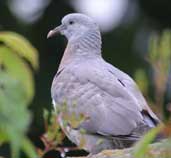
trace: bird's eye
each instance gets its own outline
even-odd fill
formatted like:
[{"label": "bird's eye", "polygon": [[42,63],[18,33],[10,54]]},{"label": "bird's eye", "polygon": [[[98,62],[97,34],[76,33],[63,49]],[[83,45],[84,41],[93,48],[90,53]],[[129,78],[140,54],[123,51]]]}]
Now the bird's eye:
[{"label": "bird's eye", "polygon": [[74,24],[74,21],[70,21],[69,23],[70,25]]}]

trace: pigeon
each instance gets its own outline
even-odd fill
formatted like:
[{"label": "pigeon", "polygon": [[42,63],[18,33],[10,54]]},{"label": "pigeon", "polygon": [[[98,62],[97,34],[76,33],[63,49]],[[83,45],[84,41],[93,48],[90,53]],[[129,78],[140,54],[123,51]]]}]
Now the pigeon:
[{"label": "pigeon", "polygon": [[[58,121],[62,129],[68,138],[79,147],[90,153],[94,154],[106,149],[119,149],[131,147],[136,142],[148,131],[158,125],[160,121],[157,116],[153,113],[136,84],[131,77],[117,68],[107,62],[103,59],[101,51],[102,43],[100,29],[93,19],[86,15],[78,13],[72,13],[63,17],[61,21],[61,25],[48,32],[47,39],[58,34],[64,35],[67,39],[67,45],[63,56],[56,74],[53,80],[51,90],[52,101],[55,109],[59,109]],[[74,126],[71,121],[65,121],[68,120],[73,120],[73,114],[81,120],[76,122]]]}]

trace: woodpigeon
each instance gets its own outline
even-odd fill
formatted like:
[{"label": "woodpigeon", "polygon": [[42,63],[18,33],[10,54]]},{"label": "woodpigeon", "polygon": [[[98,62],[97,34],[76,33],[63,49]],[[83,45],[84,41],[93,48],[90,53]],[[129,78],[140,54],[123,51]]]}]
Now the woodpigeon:
[{"label": "woodpigeon", "polygon": [[[102,44],[100,31],[98,25],[89,17],[85,15],[77,13],[73,13],[65,16],[61,21],[61,25],[50,31],[47,36],[49,38],[59,33],[65,36],[68,41],[64,54],[57,72],[53,80],[51,91],[52,100],[55,108],[62,109],[59,113],[59,122],[62,129],[70,140],[80,147],[91,153],[97,153],[102,150],[107,149],[117,149],[130,147],[132,145],[137,141],[148,131],[157,125],[160,121],[147,104],[136,84],[130,76],[108,63],[102,58],[101,51],[101,46]],[[66,113],[70,116],[67,118],[73,118],[72,114],[76,115],[76,117],[84,115],[84,119],[77,125],[73,126],[68,121],[66,124]],[[63,111],[65,105],[67,113]]]}]

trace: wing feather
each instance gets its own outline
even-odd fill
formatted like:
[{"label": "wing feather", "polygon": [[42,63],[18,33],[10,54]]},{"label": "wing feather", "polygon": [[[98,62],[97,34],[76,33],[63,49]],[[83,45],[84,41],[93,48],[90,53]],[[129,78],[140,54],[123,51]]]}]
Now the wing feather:
[{"label": "wing feather", "polygon": [[[153,118],[157,117],[153,113],[148,107],[144,99],[133,80],[127,75],[118,70],[110,65],[106,65],[106,62],[99,60],[95,60],[89,61],[87,60],[83,63],[78,63],[71,65],[73,66],[68,65],[68,67],[63,70],[55,80],[54,83],[55,84],[52,89],[52,95],[53,99],[57,102],[60,100],[66,100],[67,104],[71,104],[75,102],[77,106],[75,109],[76,113],[83,114],[89,118],[89,119],[83,122],[78,128],[83,128],[87,131],[93,133],[98,133],[104,135],[111,135],[115,136],[120,135],[130,135],[141,125],[148,126],[144,120],[144,116],[141,112],[145,109],[149,110],[152,114]],[[60,86],[60,91],[56,89]]]}]

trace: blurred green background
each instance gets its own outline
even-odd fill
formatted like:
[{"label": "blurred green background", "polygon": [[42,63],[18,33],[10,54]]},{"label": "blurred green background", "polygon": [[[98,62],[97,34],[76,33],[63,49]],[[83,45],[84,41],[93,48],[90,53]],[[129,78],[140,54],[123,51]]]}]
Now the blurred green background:
[{"label": "blurred green background", "polygon": [[[50,91],[52,79],[56,72],[67,42],[65,38],[61,36],[47,40],[46,37],[49,30],[60,24],[60,21],[62,17],[69,13],[76,12],[81,12],[93,17],[99,24],[102,32],[103,44],[103,56],[106,60],[130,75],[130,76],[134,77],[137,69],[144,69],[149,80],[148,95],[153,101],[154,97],[154,88],[153,73],[150,65],[145,59],[148,54],[148,45],[151,33],[160,32],[165,29],[169,29],[171,26],[171,1],[169,0],[110,0],[0,0],[0,31],[11,31],[19,33],[29,40],[34,47],[39,51],[39,59],[40,65],[39,69],[35,74],[35,95],[32,102],[30,104],[29,108],[31,112],[32,120],[28,133],[29,136],[36,146],[41,148],[43,145],[39,138],[44,131],[43,112],[44,107],[45,109],[52,110]],[[167,91],[164,101],[166,105],[170,100],[171,86],[168,82]],[[7,155],[8,148],[3,146],[0,151],[0,155]]]}]

